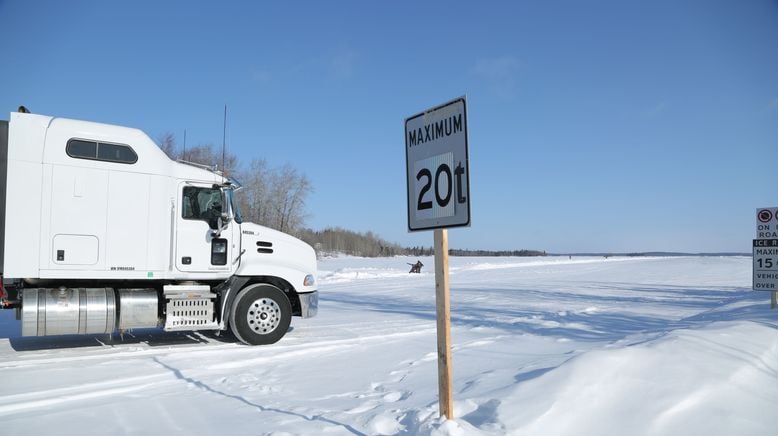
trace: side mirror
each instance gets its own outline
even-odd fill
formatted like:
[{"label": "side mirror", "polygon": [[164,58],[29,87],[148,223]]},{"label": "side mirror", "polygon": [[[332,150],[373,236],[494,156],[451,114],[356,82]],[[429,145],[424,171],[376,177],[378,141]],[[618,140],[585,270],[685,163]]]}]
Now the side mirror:
[{"label": "side mirror", "polygon": [[216,226],[211,228],[213,229],[211,232],[214,237],[220,237],[222,231],[226,229],[231,221],[231,219],[227,213],[222,213],[216,220]]}]

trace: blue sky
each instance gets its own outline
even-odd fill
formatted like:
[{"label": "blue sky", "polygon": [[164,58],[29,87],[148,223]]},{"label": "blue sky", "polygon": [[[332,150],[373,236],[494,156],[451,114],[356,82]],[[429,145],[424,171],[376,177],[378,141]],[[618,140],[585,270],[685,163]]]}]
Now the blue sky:
[{"label": "blue sky", "polygon": [[311,228],[339,226],[359,231],[371,230],[403,245],[432,245],[432,232],[407,233],[404,140],[404,118],[464,94],[468,100],[472,227],[449,231],[452,248],[537,249],[555,252],[608,251],[750,251],[757,207],[778,205],[778,2],[771,0],[733,1],[616,1],[404,2],[337,1],[327,2],[51,2],[0,0],[0,112],[9,113],[22,103],[37,113],[140,127],[154,139],[167,130],[181,138],[187,130],[187,144],[221,143],[223,106],[228,104],[228,148],[243,160],[264,156],[273,165],[292,164],[312,180],[316,190],[309,202]]}]

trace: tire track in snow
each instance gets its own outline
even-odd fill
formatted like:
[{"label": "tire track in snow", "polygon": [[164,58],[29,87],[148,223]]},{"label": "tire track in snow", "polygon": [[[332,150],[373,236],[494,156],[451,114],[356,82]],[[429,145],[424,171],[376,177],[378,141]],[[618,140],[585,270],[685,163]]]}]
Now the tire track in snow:
[{"label": "tire track in snow", "polygon": [[238,401],[246,405],[254,408],[260,412],[264,412],[275,413],[299,418],[308,421],[317,421],[322,422],[340,427],[353,434],[359,436],[366,436],[366,434],[359,431],[350,425],[345,423],[336,421],[326,417],[321,414],[312,416],[308,416],[291,410],[285,410],[277,408],[267,407],[250,401],[244,397],[239,395],[231,394],[221,391],[215,389],[205,382],[196,379],[191,376],[187,376],[179,369],[161,361],[156,356],[152,359],[163,368],[173,373],[177,379],[206,392]]},{"label": "tire track in snow", "polygon": [[226,346],[169,349],[162,352],[158,350],[145,350],[83,356],[63,357],[26,361],[8,362],[0,368],[22,370],[36,366],[95,360],[114,361],[129,359],[144,360],[150,358],[160,364],[160,358],[168,357],[173,359],[186,356],[187,361],[201,361],[201,357],[211,356],[218,353],[223,362],[189,369],[184,379],[180,368],[173,378],[169,372],[123,378],[69,387],[7,395],[0,397],[0,417],[80,401],[85,401],[114,396],[177,383],[207,374],[213,375],[213,371],[238,369],[278,360],[289,360],[306,356],[310,357],[337,352],[346,352],[370,342],[383,347],[387,341],[404,339],[410,336],[434,334],[434,328],[420,330],[329,341],[312,346],[308,343],[277,347],[270,354],[248,359],[240,359],[240,355],[264,351],[256,348],[230,344]]},{"label": "tire track in snow", "polygon": [[326,353],[341,351],[346,351],[355,347],[362,346],[366,343],[373,343],[377,346],[385,346],[387,341],[402,339],[412,336],[434,334],[436,330],[432,328],[418,330],[378,335],[364,336],[355,338],[326,341],[315,345],[307,344],[294,345],[294,350],[286,351],[244,360],[236,361],[233,360],[204,367],[204,369],[210,370],[233,369],[265,363],[269,361]]},{"label": "tire track in snow", "polygon": [[122,378],[104,382],[92,383],[70,387],[8,395],[4,395],[0,400],[0,417],[34,409],[48,408],[52,406],[76,401],[91,400],[99,398],[113,396],[146,389],[152,386],[158,386],[164,383],[174,383],[178,381],[165,372],[143,376]]},{"label": "tire track in snow", "polygon": [[97,352],[96,354],[53,357],[44,357],[29,359],[9,360],[0,363],[0,371],[8,369],[23,368],[29,368],[54,364],[80,362],[87,361],[109,360],[162,355],[167,355],[194,352],[207,349],[213,352],[220,352],[226,349],[242,347],[240,344],[234,343],[235,344],[215,345],[203,345],[192,347],[177,347],[167,348],[163,350],[155,349],[139,349],[136,345],[132,345],[133,349],[125,349],[120,347],[115,347],[107,348],[105,353]]},{"label": "tire track in snow", "polygon": [[[121,359],[185,355],[194,356],[230,353],[242,355],[265,349],[234,343],[228,344],[211,344],[194,346],[174,347],[168,347],[163,350],[155,349],[140,349],[135,345],[130,349],[122,349],[121,346],[108,348],[105,353],[99,352],[95,354],[38,358],[0,361],[0,371],[14,369],[27,369],[39,366],[87,361],[109,361]],[[288,356],[290,352],[295,351],[294,356],[331,351],[339,346],[357,345],[372,341],[381,341],[393,338],[400,339],[410,335],[434,334],[435,328],[432,328],[381,335],[363,336],[355,338],[291,344],[267,347],[268,351],[279,352],[274,354],[256,358],[261,362]],[[229,368],[231,364],[240,367],[240,362],[230,362],[224,367]]]}]

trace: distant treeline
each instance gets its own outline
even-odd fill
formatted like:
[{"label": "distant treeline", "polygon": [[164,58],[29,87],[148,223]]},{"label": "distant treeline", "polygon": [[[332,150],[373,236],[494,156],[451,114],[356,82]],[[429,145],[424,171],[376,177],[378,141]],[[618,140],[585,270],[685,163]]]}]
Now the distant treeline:
[{"label": "distant treeline", "polygon": [[328,228],[321,231],[306,229],[298,232],[297,236],[315,249],[318,256],[324,256],[339,253],[356,256],[367,257],[384,257],[407,254],[408,249],[396,244],[387,242],[372,232],[360,233],[340,228]]},{"label": "distant treeline", "polygon": [[686,257],[690,256],[697,257],[715,257],[744,256],[749,257],[753,255],[751,253],[727,252],[694,253],[674,252],[645,252],[617,253],[612,252],[608,253],[551,253],[550,256],[593,256],[616,257]]},{"label": "distant treeline", "polygon": [[[434,254],[434,247],[403,247],[398,244],[388,242],[372,232],[361,233],[335,227],[319,231],[308,229],[297,231],[295,235],[313,247],[319,257],[341,253],[349,255],[365,257],[385,257],[401,255],[412,256],[430,256]],[[546,256],[546,251],[528,250],[518,250],[508,251],[450,249],[448,253],[452,256]]]},{"label": "distant treeline", "polygon": [[531,250],[503,250],[499,251],[489,250],[473,250],[452,249],[448,250],[451,256],[473,256],[496,257],[505,256],[522,257],[545,256],[546,252],[545,251]]}]

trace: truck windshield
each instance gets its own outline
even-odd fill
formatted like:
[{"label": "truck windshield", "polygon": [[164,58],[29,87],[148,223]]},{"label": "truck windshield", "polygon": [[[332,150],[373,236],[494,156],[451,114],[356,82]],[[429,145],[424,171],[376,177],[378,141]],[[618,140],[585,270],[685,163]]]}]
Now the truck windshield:
[{"label": "truck windshield", "polygon": [[239,205],[237,201],[234,196],[235,191],[232,189],[226,189],[225,191],[229,200],[231,209],[233,213],[235,222],[239,224],[242,224],[242,219]]}]

